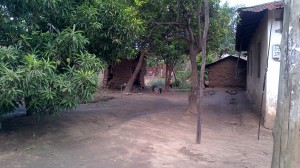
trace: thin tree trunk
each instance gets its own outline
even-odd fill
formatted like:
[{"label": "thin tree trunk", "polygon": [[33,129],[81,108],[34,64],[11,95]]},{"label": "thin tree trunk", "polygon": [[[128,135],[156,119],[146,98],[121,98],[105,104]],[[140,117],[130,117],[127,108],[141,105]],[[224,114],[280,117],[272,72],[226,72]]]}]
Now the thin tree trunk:
[{"label": "thin tree trunk", "polygon": [[284,22],[281,45],[282,58],[281,61],[280,76],[278,94],[277,108],[275,125],[273,130],[273,134],[274,140],[273,147],[272,168],[295,168],[300,166],[300,165],[296,166],[297,147],[299,131],[300,89],[300,19],[299,21],[300,14],[300,0],[287,0],[284,10]]},{"label": "thin tree trunk", "polygon": [[168,92],[170,87],[169,86],[169,74],[170,68],[169,64],[166,64],[165,80],[165,91]]},{"label": "thin tree trunk", "polygon": [[155,75],[153,76],[159,76],[160,74],[160,66],[157,62],[155,69]]},{"label": "thin tree trunk", "polygon": [[173,71],[174,78],[173,85],[173,86],[176,85],[177,81],[177,74],[174,72],[176,71],[174,66]]},{"label": "thin tree trunk", "polygon": [[132,75],[131,76],[131,77],[126,85],[126,86],[124,90],[125,93],[129,93],[130,92],[138,74],[141,69],[143,62],[146,52],[146,50],[142,50],[144,51],[141,51],[140,55],[139,60],[135,69]]},{"label": "thin tree trunk", "polygon": [[109,85],[108,84],[109,70],[110,69],[105,69],[103,75],[102,86],[100,87],[105,88]]},{"label": "thin tree trunk", "polygon": [[196,59],[197,55],[197,53],[194,49],[190,49],[190,56],[192,71],[191,88],[191,92],[188,99],[189,103],[188,110],[188,112],[196,113],[197,111],[197,98],[198,82],[197,65]]},{"label": "thin tree trunk", "polygon": [[[169,88],[171,88],[172,90],[173,86],[173,82],[174,82],[172,79],[172,73],[174,69],[174,65],[170,65],[169,68],[169,78],[168,83],[169,81],[168,85],[169,83]],[[171,87],[172,84],[172,89]],[[173,74],[174,76],[174,73]]]},{"label": "thin tree trunk", "polygon": [[169,64],[166,64],[166,71],[165,86],[165,90],[166,92],[170,91],[170,88],[172,76],[171,75],[174,68],[175,67]]},{"label": "thin tree trunk", "polygon": [[197,120],[197,128],[196,141],[199,145],[201,142],[201,137],[202,119],[202,115],[204,108],[203,104],[204,92],[204,87],[205,89],[204,83],[204,79],[206,60],[206,53],[207,37],[209,26],[209,4],[208,0],[206,0],[204,1],[205,5],[205,24],[203,36],[201,44],[202,50],[202,59],[200,73],[200,84],[198,93],[199,97],[197,104],[198,111]]}]

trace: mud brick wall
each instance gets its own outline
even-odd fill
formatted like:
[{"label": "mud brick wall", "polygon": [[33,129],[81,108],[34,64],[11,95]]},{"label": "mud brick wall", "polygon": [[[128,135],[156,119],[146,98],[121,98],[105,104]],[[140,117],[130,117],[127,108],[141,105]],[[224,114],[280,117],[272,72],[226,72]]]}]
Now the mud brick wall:
[{"label": "mud brick wall", "polygon": [[246,87],[247,73],[247,62],[244,60],[240,59],[237,70],[238,72],[237,76],[236,74],[236,68],[237,58],[233,57],[228,57],[230,58],[225,58],[207,66],[206,69],[208,69],[208,75],[209,83],[208,87],[216,87],[223,88],[227,87],[236,88],[244,88]]},{"label": "mud brick wall", "polygon": [[113,74],[113,78],[109,81],[109,87],[115,89],[120,89],[120,86],[124,84],[125,83],[127,83],[130,78],[132,73],[134,70],[134,61],[130,60],[122,60],[122,61],[114,66],[113,66],[112,70],[111,70]]},{"label": "mud brick wall", "polygon": [[[108,87],[112,89],[120,89],[120,86],[123,85],[128,82],[135,68],[138,61],[138,59],[134,60],[123,60],[119,63],[113,66],[110,73],[114,74],[111,80],[107,82]],[[146,72],[146,62],[144,61],[141,69],[137,77],[137,79],[135,83],[137,85],[145,86],[144,77],[144,76]]]}]

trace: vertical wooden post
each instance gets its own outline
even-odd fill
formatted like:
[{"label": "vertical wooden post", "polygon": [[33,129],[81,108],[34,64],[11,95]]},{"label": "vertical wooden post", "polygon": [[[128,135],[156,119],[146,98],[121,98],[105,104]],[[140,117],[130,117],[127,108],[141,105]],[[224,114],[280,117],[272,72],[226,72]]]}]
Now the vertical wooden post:
[{"label": "vertical wooden post", "polygon": [[295,168],[300,166],[300,165],[296,166],[297,147],[299,130],[300,96],[300,9],[300,0],[286,0],[284,10],[284,22],[281,45],[281,51],[282,55],[281,62],[279,86],[277,108],[275,125],[273,131],[274,141],[272,163],[272,168]]},{"label": "vertical wooden post", "polygon": [[204,82],[205,69],[206,61],[206,56],[207,52],[206,48],[207,44],[207,38],[209,27],[209,21],[210,23],[209,14],[209,0],[204,0],[204,8],[205,14],[204,16],[205,18],[203,35],[201,43],[202,51],[202,59],[200,73],[200,81],[198,93],[197,110],[198,111],[197,118],[197,128],[196,139],[196,143],[200,144],[201,142],[202,121],[202,114],[204,106],[203,107],[204,89],[205,89]]}]

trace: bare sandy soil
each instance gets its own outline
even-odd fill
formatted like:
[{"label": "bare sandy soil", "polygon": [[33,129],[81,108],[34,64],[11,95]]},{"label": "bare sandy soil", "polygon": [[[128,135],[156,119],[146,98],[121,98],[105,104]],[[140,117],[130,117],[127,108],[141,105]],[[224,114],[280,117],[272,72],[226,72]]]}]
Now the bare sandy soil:
[{"label": "bare sandy soil", "polygon": [[272,134],[270,130],[262,129],[260,140],[257,140],[258,116],[251,110],[251,106],[244,95],[244,91],[238,91],[238,95],[231,95],[220,89],[208,91],[205,100],[205,111],[203,115],[203,132],[201,145],[195,144],[196,120],[196,115],[186,113],[187,101],[187,93],[181,92],[174,92],[159,94],[145,93],[141,95],[136,94],[120,97],[120,93],[109,93],[116,98],[109,101],[82,105],[75,110],[61,113],[56,116],[37,121],[29,117],[20,117],[5,121],[5,131],[0,131],[0,168],[7,168],[138,168],[247,168],[270,168],[272,152]]}]

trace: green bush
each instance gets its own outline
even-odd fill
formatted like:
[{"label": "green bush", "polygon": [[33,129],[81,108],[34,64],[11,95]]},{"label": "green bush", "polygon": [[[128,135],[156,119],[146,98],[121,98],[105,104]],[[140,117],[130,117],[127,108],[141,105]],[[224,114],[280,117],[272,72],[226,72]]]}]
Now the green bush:
[{"label": "green bush", "polygon": [[191,74],[191,71],[177,71],[176,74],[176,79],[174,83],[174,87],[178,88],[179,89],[189,89],[190,87],[190,82],[189,82]]},{"label": "green bush", "polygon": [[164,88],[165,84],[165,78],[160,78],[162,79],[156,79],[149,82],[149,84],[152,88],[154,86]]},{"label": "green bush", "polygon": [[54,114],[61,110],[75,108],[78,103],[92,99],[92,94],[96,91],[98,84],[98,73],[103,67],[103,63],[94,55],[90,54],[84,50],[84,46],[88,41],[78,32],[74,28],[65,30],[55,36],[51,42],[50,47],[52,48],[51,53],[43,47],[37,48],[34,53],[21,47],[8,46],[0,48],[0,115],[12,112],[20,105],[25,105],[27,110],[28,114],[35,114],[39,115]]}]

